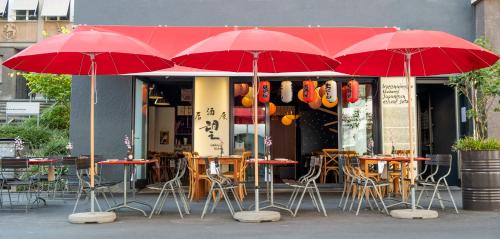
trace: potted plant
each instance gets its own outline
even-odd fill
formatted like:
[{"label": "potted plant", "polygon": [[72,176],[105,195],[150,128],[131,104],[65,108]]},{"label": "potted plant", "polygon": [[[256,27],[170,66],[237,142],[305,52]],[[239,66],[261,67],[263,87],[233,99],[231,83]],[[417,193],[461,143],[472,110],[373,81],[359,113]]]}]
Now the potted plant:
[{"label": "potted plant", "polygon": [[[488,138],[488,113],[493,106],[495,112],[499,112],[500,80],[500,65],[498,62],[490,67],[461,74],[450,77],[449,84],[457,89],[466,99],[471,108],[467,112],[467,117],[471,119],[473,123],[473,135],[460,139],[454,144],[453,149],[459,153],[461,159],[462,191],[463,208],[467,210],[496,210],[500,211],[500,140],[492,138]],[[488,42],[483,38],[478,38],[475,43],[485,48],[491,48]]]},{"label": "potted plant", "polygon": [[500,140],[494,139],[476,139],[472,137],[465,137],[457,141],[453,147],[460,153],[461,157],[462,189],[462,196],[463,208],[466,210],[475,210],[500,211]]}]

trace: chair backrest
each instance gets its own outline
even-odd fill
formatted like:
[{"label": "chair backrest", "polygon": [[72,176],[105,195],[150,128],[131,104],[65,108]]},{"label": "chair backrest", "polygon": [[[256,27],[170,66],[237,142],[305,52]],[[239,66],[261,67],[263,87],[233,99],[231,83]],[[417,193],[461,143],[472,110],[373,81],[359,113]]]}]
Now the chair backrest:
[{"label": "chair backrest", "polygon": [[449,167],[451,165],[452,159],[452,155],[450,154],[427,154],[426,156],[427,158],[431,158],[431,160],[425,161],[424,160],[425,164],[430,165],[445,166]]},{"label": "chair backrest", "polygon": [[395,150],[395,154],[399,156],[406,156],[406,157],[410,155],[410,150],[408,149],[401,149],[399,150]]},{"label": "chair backrest", "polygon": [[75,161],[75,166],[77,170],[77,171],[84,170],[88,170],[90,167],[90,158],[85,156],[81,156],[83,157],[78,157]]},{"label": "chair backrest", "polygon": [[78,157],[77,157],[71,156],[73,157],[63,157],[61,161],[60,159],[60,164],[64,166],[72,166],[76,165],[76,160],[77,162]]}]

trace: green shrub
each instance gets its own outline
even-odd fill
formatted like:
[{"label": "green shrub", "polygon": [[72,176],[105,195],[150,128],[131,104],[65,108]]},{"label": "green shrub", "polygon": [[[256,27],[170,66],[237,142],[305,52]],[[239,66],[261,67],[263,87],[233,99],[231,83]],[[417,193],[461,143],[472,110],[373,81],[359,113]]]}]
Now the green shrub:
[{"label": "green shrub", "polygon": [[[70,109],[68,105],[61,104],[57,104],[45,110],[42,114],[40,118],[40,125],[51,129],[65,130],[69,130],[70,122]],[[36,120],[35,123],[36,125]]]},{"label": "green shrub", "polygon": [[39,148],[50,140],[52,136],[52,132],[49,129],[40,127],[26,127],[22,125],[5,125],[0,127],[0,138],[14,138],[18,136],[24,141],[30,143],[33,148]]},{"label": "green shrub", "polygon": [[466,137],[459,139],[453,146],[453,150],[458,151],[471,151],[490,150],[500,150],[500,140],[496,139],[475,139],[472,137]]},{"label": "green shrub", "polygon": [[63,131],[54,131],[51,133],[53,133],[51,138],[47,143],[42,145],[40,149],[39,149],[42,156],[60,155],[64,155],[67,153],[66,148],[67,143],[68,145],[69,139],[67,133]]}]

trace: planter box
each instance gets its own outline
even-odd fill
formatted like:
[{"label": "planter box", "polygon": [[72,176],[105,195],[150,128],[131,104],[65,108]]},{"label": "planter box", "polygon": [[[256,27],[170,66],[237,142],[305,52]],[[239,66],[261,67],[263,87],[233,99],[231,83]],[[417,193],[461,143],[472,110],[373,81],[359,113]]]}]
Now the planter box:
[{"label": "planter box", "polygon": [[500,151],[460,151],[461,157],[462,191],[463,209],[468,210],[495,211],[500,211]]}]

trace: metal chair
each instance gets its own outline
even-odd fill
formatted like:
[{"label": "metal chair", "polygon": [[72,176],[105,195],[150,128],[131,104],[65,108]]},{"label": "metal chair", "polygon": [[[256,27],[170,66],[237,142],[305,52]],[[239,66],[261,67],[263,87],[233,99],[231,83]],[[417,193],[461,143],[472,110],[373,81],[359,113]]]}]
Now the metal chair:
[{"label": "metal chair", "polygon": [[[351,172],[349,162],[349,157],[343,155],[338,157],[339,166],[341,167],[344,177],[344,184],[343,191],[341,195],[341,198],[338,205],[339,209],[341,206],[344,211],[348,202],[349,198],[351,192],[355,186],[354,174],[352,173]],[[344,202],[344,206],[342,206],[343,201]]]},{"label": "metal chair", "polygon": [[[232,194],[240,211],[243,210],[236,189],[238,186],[236,183],[225,177],[223,175],[220,171],[220,166],[217,158],[205,158],[206,172],[207,177],[210,182],[211,186],[202,212],[201,218],[203,219],[207,211],[211,201],[213,201],[211,212],[213,212],[221,198],[222,197],[226,203],[232,216],[234,214],[234,208],[230,200],[229,196],[229,192]],[[212,194],[215,193],[215,195]]]},{"label": "metal chair", "polygon": [[[451,171],[452,159],[452,155],[448,154],[435,154],[433,155],[427,155],[425,156],[432,159],[429,161],[425,161],[425,164],[430,167],[434,167],[434,171],[431,170],[431,174],[423,180],[418,182],[418,185],[423,186],[420,191],[419,196],[417,200],[417,205],[419,205],[420,200],[424,191],[425,191],[426,187],[433,187],[433,193],[427,209],[430,209],[433,203],[434,198],[437,195],[441,208],[444,209],[443,201],[451,201],[456,212],[459,213],[449,186],[446,178],[450,175]],[[446,188],[450,197],[450,200],[444,200],[441,196],[439,192],[440,187]],[[445,170],[444,174],[436,180],[435,177],[442,168],[446,169]]]},{"label": "metal chair", "polygon": [[157,190],[161,191],[156,201],[149,217],[152,218],[153,214],[159,215],[166,202],[166,199],[171,192],[179,212],[181,218],[183,218],[183,213],[178,201],[177,196],[178,194],[186,214],[190,214],[190,210],[188,200],[182,188],[181,180],[185,173],[187,166],[187,160],[184,158],[178,158],[176,164],[176,172],[174,176],[169,180],[165,182],[152,184],[147,186],[148,189]]},{"label": "metal chair", "polygon": [[[366,196],[366,202],[372,210],[374,210],[370,201],[370,197],[372,198],[378,210],[384,213],[389,214],[386,206],[382,196],[381,189],[384,187],[388,187],[390,183],[377,181],[365,175],[363,170],[359,166],[359,159],[356,157],[352,157],[350,163],[348,172],[352,175],[353,179],[353,183],[356,185],[357,191],[352,193],[352,197],[350,206],[349,211],[351,211],[356,200],[358,204],[356,212],[356,216],[358,215],[361,206]],[[378,200],[382,205],[381,209],[377,201]]]},{"label": "metal chair", "polygon": [[[316,183],[316,180],[320,177],[322,170],[322,164],[324,157],[322,156],[312,156],[310,163],[311,173],[306,177],[302,178],[302,180],[295,183],[289,183],[290,186],[294,188],[294,192],[292,192],[291,200],[288,208],[292,208],[300,191],[302,191],[300,198],[295,207],[294,216],[296,216],[300,207],[306,191],[308,192],[311,198],[313,204],[319,212],[323,212],[325,218],[327,215],[320,193]],[[314,193],[318,194],[315,197]]]},{"label": "metal chair", "polygon": [[[84,156],[82,157],[78,157],[75,161],[75,166],[77,178],[79,179],[79,186],[78,190],[75,204],[73,209],[73,213],[75,213],[82,194],[85,193],[87,199],[91,198],[88,192],[90,192],[90,181],[88,177],[89,173],[90,165],[90,161],[88,157]],[[96,194],[95,201],[99,211],[103,211],[99,203],[97,197],[98,199],[99,194],[102,195],[108,207],[108,208],[112,208],[106,195],[106,191],[112,197],[114,202],[113,195],[110,188],[110,185],[105,184],[101,184],[99,176],[95,176],[94,190]]]},{"label": "metal chair", "polygon": [[[12,194],[17,193],[18,202],[21,194],[24,193],[26,198],[25,205],[25,210],[27,214],[31,204],[32,194],[32,190],[35,185],[36,181],[36,175],[31,175],[32,173],[29,166],[29,158],[21,158],[5,157],[0,159],[0,174],[1,178],[0,183],[0,198],[3,198],[2,190],[6,189],[9,199],[10,209],[14,209],[14,205],[12,202]],[[24,187],[24,191],[20,192],[12,192],[12,188],[18,189],[18,187]]]}]

